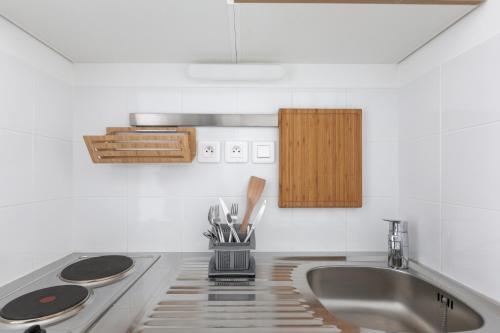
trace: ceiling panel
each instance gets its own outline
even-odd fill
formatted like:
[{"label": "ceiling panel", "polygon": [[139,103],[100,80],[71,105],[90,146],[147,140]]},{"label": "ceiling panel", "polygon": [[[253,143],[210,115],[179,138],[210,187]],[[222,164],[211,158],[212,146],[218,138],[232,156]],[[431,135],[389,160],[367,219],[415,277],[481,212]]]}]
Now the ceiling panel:
[{"label": "ceiling panel", "polygon": [[75,62],[231,62],[234,48],[234,39],[231,34],[232,14],[228,9],[227,0],[42,0],[0,0],[0,14],[37,37]]},{"label": "ceiling panel", "polygon": [[30,33],[75,62],[187,62],[230,63],[236,60],[235,41],[237,45],[238,62],[330,63],[396,63],[471,10],[474,6],[342,4],[235,4],[236,30],[233,25],[233,6],[222,0],[0,0],[0,14]]},{"label": "ceiling panel", "polygon": [[238,38],[238,53],[240,61],[292,62],[297,63],[395,63],[401,60],[451,24],[474,8],[473,6],[415,5],[343,4],[241,4],[237,6]]}]

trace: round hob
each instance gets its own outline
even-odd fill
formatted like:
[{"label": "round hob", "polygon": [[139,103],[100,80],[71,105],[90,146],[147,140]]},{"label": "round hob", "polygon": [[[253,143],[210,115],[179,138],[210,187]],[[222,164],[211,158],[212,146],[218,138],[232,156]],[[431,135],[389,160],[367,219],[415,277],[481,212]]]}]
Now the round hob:
[{"label": "round hob", "polygon": [[94,257],[84,259],[67,266],[60,274],[60,278],[64,281],[77,284],[89,284],[110,283],[123,277],[126,273],[132,269],[134,262],[130,257],[119,255],[108,255],[104,256]]},{"label": "round hob", "polygon": [[90,296],[91,292],[86,287],[75,285],[59,285],[51,287],[37,290],[23,295],[7,303],[0,311],[0,316],[3,321],[10,323],[27,323],[43,321],[54,319],[64,318],[77,313]]}]

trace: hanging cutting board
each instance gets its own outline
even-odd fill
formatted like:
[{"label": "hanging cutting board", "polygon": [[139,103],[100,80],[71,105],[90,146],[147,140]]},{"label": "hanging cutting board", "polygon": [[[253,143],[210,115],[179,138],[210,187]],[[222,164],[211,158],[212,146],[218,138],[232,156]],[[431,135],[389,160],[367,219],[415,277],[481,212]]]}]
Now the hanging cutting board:
[{"label": "hanging cutting board", "polygon": [[283,208],[302,207],[362,207],[362,113],[360,109],[281,109],[279,115],[280,147],[279,206]]}]

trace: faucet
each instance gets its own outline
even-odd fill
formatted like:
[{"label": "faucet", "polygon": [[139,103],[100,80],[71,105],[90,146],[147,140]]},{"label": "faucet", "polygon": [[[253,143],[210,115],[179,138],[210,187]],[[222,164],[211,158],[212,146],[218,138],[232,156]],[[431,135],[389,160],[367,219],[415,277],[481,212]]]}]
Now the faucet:
[{"label": "faucet", "polygon": [[390,223],[389,227],[388,240],[388,267],[395,269],[408,269],[409,265],[409,243],[408,238],[407,223],[406,221],[391,219],[385,219],[383,220]]}]

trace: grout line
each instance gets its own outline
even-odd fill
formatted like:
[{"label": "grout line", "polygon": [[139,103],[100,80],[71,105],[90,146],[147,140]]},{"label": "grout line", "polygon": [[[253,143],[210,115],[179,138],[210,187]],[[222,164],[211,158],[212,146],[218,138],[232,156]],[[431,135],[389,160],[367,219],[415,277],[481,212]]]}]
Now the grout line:
[{"label": "grout line", "polygon": [[43,138],[50,139],[63,142],[69,143],[73,143],[74,141],[72,139],[68,139],[59,137],[51,136],[37,133],[33,133],[34,135],[35,136]]},{"label": "grout line", "polygon": [[482,123],[466,126],[460,128],[447,130],[443,130],[442,133],[444,135],[450,135],[462,132],[468,130],[478,128],[486,127],[496,125],[500,123],[500,120],[495,120],[483,123]]},{"label": "grout line", "polygon": [[409,196],[404,196],[403,199],[418,201],[424,203],[436,205],[442,204],[441,203],[439,200],[437,201],[422,199],[417,197]]},{"label": "grout line", "polygon": [[347,220],[348,217],[347,210],[346,208],[343,208],[344,212],[344,221],[345,233],[344,246],[344,250],[347,254],[348,251],[349,245],[349,233],[348,224],[349,224]]},{"label": "grout line", "polygon": [[105,84],[95,83],[73,84],[74,88],[122,88],[152,88],[177,89],[181,88],[185,89],[216,88],[227,88],[242,89],[246,88],[251,89],[275,90],[294,89],[300,91],[313,91],[342,90],[349,89],[353,91],[359,90],[368,91],[366,90],[387,91],[397,91],[400,87],[397,85],[370,85],[366,86],[336,85],[325,85],[321,86],[307,85],[276,85],[276,83],[260,84],[261,85],[232,82],[234,83],[223,85],[217,83],[213,84],[201,84],[197,83],[189,84],[146,84]]},{"label": "grout line", "polygon": [[473,209],[482,210],[493,212],[500,212],[500,209],[488,208],[478,206],[474,206],[462,204],[455,203],[451,202],[443,201],[442,204],[445,205],[457,207]]},{"label": "grout line", "polygon": [[126,183],[125,190],[126,194],[125,203],[125,247],[126,251],[129,251],[129,199],[129,186],[130,176],[131,170],[129,166],[127,166],[126,171]]},{"label": "grout line", "polygon": [[37,133],[34,129],[30,131],[28,130],[20,130],[8,128],[0,127],[0,131],[4,131],[13,134],[32,135],[32,136],[46,138],[64,142],[74,142],[72,141],[74,140],[65,138],[53,136]]},{"label": "grout line", "polygon": [[422,141],[426,139],[432,138],[436,137],[441,136],[441,133],[432,133],[434,134],[430,134],[421,136],[413,137],[399,138],[400,143],[401,142],[408,143],[412,143]]},{"label": "grout line", "polygon": [[235,63],[238,64],[239,63],[238,46],[238,38],[236,22],[237,15],[236,14],[236,7],[233,3],[232,9],[233,15],[233,24],[234,42],[235,59]]},{"label": "grout line", "polygon": [[444,236],[443,229],[444,231],[443,220],[443,209],[442,205],[443,197],[443,137],[442,133],[443,127],[443,70],[441,65],[439,68],[439,127],[440,131],[439,140],[439,195],[438,195],[440,203],[439,206],[439,215],[440,237],[440,259],[439,257],[440,270],[443,271],[444,263],[443,264],[444,258],[443,254],[444,246]]},{"label": "grout line", "polygon": [[55,201],[59,201],[73,199],[75,198],[71,196],[66,196],[68,197],[48,198],[50,199],[36,200],[28,201],[20,203],[10,204],[0,205],[0,209],[8,208],[12,208],[32,205],[45,203]]},{"label": "grout line", "polygon": [[402,199],[418,201],[424,203],[443,206],[444,205],[457,207],[473,209],[489,211],[494,212],[500,212],[500,209],[490,208],[478,206],[463,204],[447,201],[437,201],[427,200],[415,197],[409,196],[403,196]]}]

